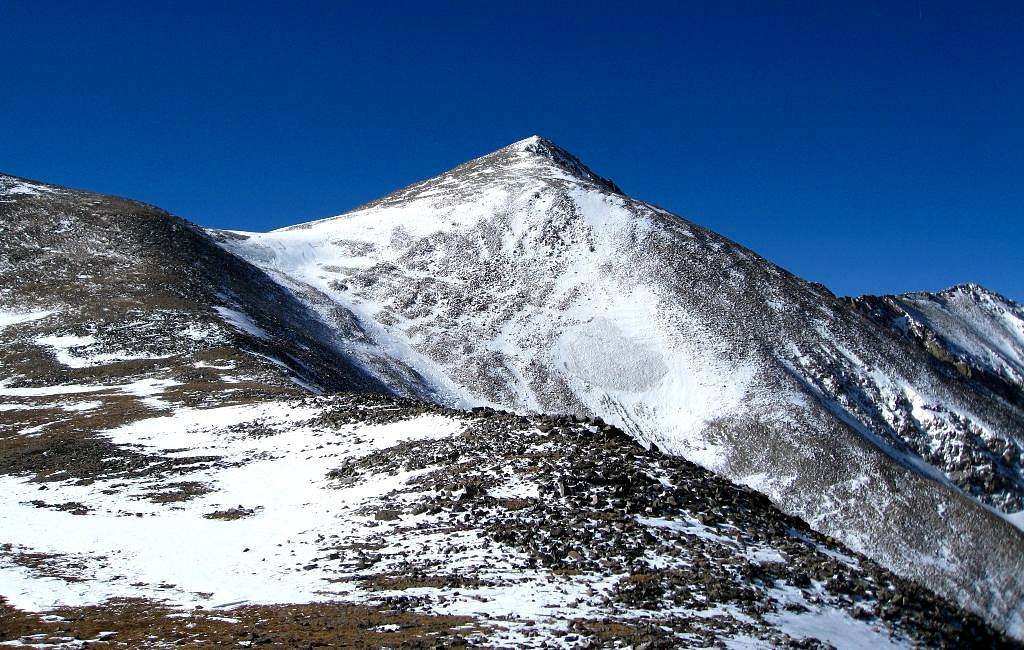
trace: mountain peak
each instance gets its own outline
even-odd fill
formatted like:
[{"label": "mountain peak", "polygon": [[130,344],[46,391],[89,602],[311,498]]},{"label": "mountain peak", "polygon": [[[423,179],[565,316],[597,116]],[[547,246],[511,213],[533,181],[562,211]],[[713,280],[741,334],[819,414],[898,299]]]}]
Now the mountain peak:
[{"label": "mountain peak", "polygon": [[575,155],[544,137],[536,134],[515,142],[491,154],[513,154],[519,157],[524,157],[546,164],[552,164],[577,179],[592,182],[614,193],[623,194],[622,190],[612,181],[595,173]]},{"label": "mountain peak", "polygon": [[953,286],[938,292],[935,295],[946,297],[951,297],[957,295],[961,295],[971,297],[975,299],[982,298],[1006,304],[1014,304],[1014,301],[999,293],[974,282],[965,282]]},{"label": "mountain peak", "polygon": [[555,154],[559,154],[565,156],[574,157],[571,153],[560,147],[550,140],[540,135],[535,134],[531,136],[515,142],[504,148],[527,154],[537,154],[547,156]]}]

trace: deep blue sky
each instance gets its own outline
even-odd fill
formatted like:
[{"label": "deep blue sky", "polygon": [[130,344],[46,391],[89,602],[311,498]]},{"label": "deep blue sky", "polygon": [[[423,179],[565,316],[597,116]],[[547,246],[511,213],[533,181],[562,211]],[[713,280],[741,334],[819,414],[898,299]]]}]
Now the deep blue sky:
[{"label": "deep blue sky", "polygon": [[640,11],[631,3],[415,3],[45,2],[0,0],[0,170],[26,177],[140,198],[207,226],[266,229],[330,215],[534,133],[548,136],[637,197],[661,205],[733,238],[791,270],[843,293],[936,289],[962,281],[977,281],[1022,301],[1024,292],[1024,3],[867,2],[652,4]]}]

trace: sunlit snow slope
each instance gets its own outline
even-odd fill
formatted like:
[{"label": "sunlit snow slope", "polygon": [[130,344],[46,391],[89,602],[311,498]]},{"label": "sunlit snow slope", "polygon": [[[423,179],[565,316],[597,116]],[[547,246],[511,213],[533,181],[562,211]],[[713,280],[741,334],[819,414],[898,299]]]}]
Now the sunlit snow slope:
[{"label": "sunlit snow slope", "polygon": [[[368,346],[416,371],[416,382],[380,376],[392,389],[454,404],[495,404],[519,410],[598,414],[644,442],[693,460],[763,492],[822,531],[951,597],[1019,636],[1024,634],[1024,535],[1000,515],[1024,508],[1020,453],[1024,415],[1020,405],[940,363],[930,353],[815,284],[800,279],[737,244],[670,213],[631,198],[554,144],[535,136],[337,217],[268,233],[213,233],[225,248],[258,265],[322,313],[339,308],[354,314]],[[994,457],[987,486],[959,464],[959,458],[997,448],[1015,451]]]}]

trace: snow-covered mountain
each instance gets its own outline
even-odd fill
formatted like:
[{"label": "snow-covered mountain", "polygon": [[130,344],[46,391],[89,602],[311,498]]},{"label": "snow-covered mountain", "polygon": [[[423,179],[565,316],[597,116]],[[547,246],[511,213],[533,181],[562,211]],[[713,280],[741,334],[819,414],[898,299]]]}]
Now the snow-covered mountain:
[{"label": "snow-covered mountain", "polygon": [[912,293],[896,296],[862,296],[850,302],[871,318],[911,339],[941,361],[1019,406],[1024,406],[1024,306],[977,285],[968,283],[935,293]]},{"label": "snow-covered mountain", "polygon": [[[973,285],[934,294],[843,299],[680,217],[628,197],[570,154],[542,138],[530,138],[335,218],[268,233],[207,232],[149,205],[0,175],[0,631],[0,640],[38,641],[114,628],[128,646],[157,642],[118,621],[145,620],[168,638],[236,638],[239,621],[288,619],[271,632],[294,644],[297,621],[359,613],[386,645],[394,626],[421,640],[441,631],[501,644],[604,642],[705,644],[717,638],[766,647],[809,637],[841,645],[956,644],[991,632],[856,553],[929,587],[1019,638],[1022,632],[1024,536],[1014,524],[1022,507],[1021,307]],[[682,456],[765,493],[782,509],[846,545],[812,532],[755,496],[681,460]],[[604,421],[451,410],[478,405],[600,418]],[[198,604],[215,609],[181,618],[165,609]],[[343,602],[282,610],[279,603]],[[393,618],[398,601],[415,619]]]},{"label": "snow-covered mountain", "polygon": [[[720,642],[741,648],[1013,645],[989,624],[777,510],[767,499],[678,457],[647,450],[621,430],[597,419],[460,410],[388,395],[388,388],[454,400],[459,386],[440,382],[442,368],[385,336],[388,326],[305,285],[298,294],[214,243],[202,230],[155,207],[0,175],[0,645],[62,648],[273,645],[281,647],[443,647],[467,643],[495,647],[707,647]],[[586,172],[564,157],[558,165],[580,177]]]},{"label": "snow-covered mountain", "polygon": [[[1012,522],[1024,506],[1024,412],[1019,401],[951,365],[904,334],[899,315],[887,320],[791,274],[736,243],[647,203],[637,201],[550,141],[534,136],[340,216],[268,233],[211,232],[224,248],[253,263],[299,298],[332,329],[341,327],[340,313],[366,336],[344,350],[348,359],[394,391],[452,405],[493,405],[521,411],[598,415],[644,443],[691,460],[768,495],[785,510],[892,569],[952,598],[1017,636],[1024,636],[1024,534]],[[898,307],[941,337],[945,346],[1010,383],[1020,378],[1019,309],[981,311],[951,294],[937,301],[916,295],[900,298]],[[385,375],[374,368],[400,368]]]}]

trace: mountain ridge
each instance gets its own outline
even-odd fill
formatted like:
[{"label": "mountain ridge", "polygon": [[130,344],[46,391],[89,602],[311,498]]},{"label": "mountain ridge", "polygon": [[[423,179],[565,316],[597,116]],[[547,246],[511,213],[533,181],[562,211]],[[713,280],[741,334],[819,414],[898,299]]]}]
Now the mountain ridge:
[{"label": "mountain ridge", "polygon": [[902,294],[848,298],[848,302],[871,319],[913,341],[940,362],[969,378],[974,378],[990,391],[1019,406],[1024,406],[1024,305],[976,283],[961,283],[936,292],[911,292]]},{"label": "mountain ridge", "polygon": [[[206,268],[217,285],[217,268],[237,268],[244,286],[230,302],[215,292],[204,293],[203,312],[266,353],[293,370],[272,379],[306,391],[320,383],[290,351],[321,350],[332,363],[358,370],[377,389],[462,407],[482,406],[600,418],[647,445],[691,460],[768,495],[788,513],[968,608],[1010,633],[1021,637],[1021,532],[999,514],[1018,511],[1022,492],[1019,427],[1022,410],[977,380],[939,362],[933,353],[817,284],[806,282],[726,238],[589,178],[579,179],[543,152],[529,151],[530,138],[336,217],[269,233],[205,232],[184,222],[211,261]],[[115,352],[85,340],[103,330],[84,320],[59,329],[44,318],[21,327],[16,350],[35,352],[44,339],[55,356],[38,371],[2,388],[13,395],[53,388],[52,373],[69,373],[66,362],[96,364]],[[173,250],[178,236],[154,237],[143,221],[123,221],[116,210],[140,210],[139,204],[32,183],[16,190],[12,216],[48,211],[59,225],[64,210],[91,225],[96,211],[112,224],[127,223],[148,248]],[[75,284],[71,271],[81,253],[45,227],[33,229],[41,245],[65,252],[60,281]],[[26,274],[34,240],[8,236],[9,253],[0,257],[10,273]],[[1,293],[3,303],[42,307],[53,283],[22,294]],[[99,260],[123,255],[124,241],[109,238],[84,249]],[[199,391],[167,388],[148,409],[173,399],[194,407]],[[219,376],[218,391],[231,390],[232,372],[206,369],[204,356],[185,360]],[[231,365],[246,369],[258,355],[231,355]],[[304,389],[287,378],[294,372],[314,380]],[[261,349],[261,331],[276,347]],[[100,284],[83,284],[85,298]]]},{"label": "mountain ridge", "polygon": [[[379,198],[359,205],[351,209],[346,214],[374,207],[407,197],[415,193],[426,184],[442,179],[455,178],[469,174],[480,173],[480,169],[491,165],[503,173],[514,173],[516,164],[532,164],[536,166],[547,166],[578,182],[590,183],[616,194],[623,194],[622,190],[611,180],[598,175],[574,155],[542,136],[533,135],[457,166],[438,175],[414,182]],[[279,232],[305,228],[311,225],[325,222],[344,215],[333,215],[298,224],[277,228],[272,232]]]},{"label": "mountain ridge", "polygon": [[[1019,459],[1022,410],[974,382],[934,364],[929,354],[818,285],[808,283],[722,236],[584,177],[579,179],[531,147],[529,138],[336,217],[267,234],[249,233],[221,239],[224,246],[301,291],[314,291],[372,323],[398,354],[414,358],[423,377],[434,377],[452,403],[484,403],[516,410],[599,415],[647,443],[683,456],[765,492],[787,509],[865,552],[1019,631],[1021,624],[1019,602],[1005,594],[1022,594],[1015,549],[1023,549],[1020,533],[985,508],[1016,513],[1024,504],[1024,482]],[[885,530],[880,522],[913,517],[901,531]],[[923,556],[957,558],[944,566],[911,559]]]},{"label": "mountain ridge", "polygon": [[[161,210],[114,197],[22,182],[0,194],[0,398],[0,642],[31,645],[104,644],[137,648],[181,644],[473,644],[522,647],[621,645],[660,647],[702,646],[724,641],[762,648],[826,643],[895,646],[977,644],[1016,647],[990,625],[777,510],[765,497],[676,457],[645,449],[620,429],[594,417],[517,414],[480,406],[469,412],[387,394],[389,386],[429,394],[428,382],[359,322],[367,314],[323,301],[330,296],[258,268],[217,246],[200,228]],[[218,233],[223,243],[245,245],[247,237]]]}]

